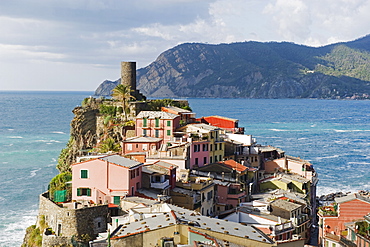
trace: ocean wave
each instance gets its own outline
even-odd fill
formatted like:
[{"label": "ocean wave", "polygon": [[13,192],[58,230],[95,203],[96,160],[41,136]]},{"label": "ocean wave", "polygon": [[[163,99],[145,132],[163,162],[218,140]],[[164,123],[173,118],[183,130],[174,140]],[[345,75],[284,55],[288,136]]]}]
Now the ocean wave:
[{"label": "ocean wave", "polygon": [[31,171],[30,174],[29,178],[36,176],[37,172],[41,170],[41,168],[37,168],[39,169],[33,170]]},{"label": "ocean wave", "polygon": [[24,137],[20,136],[8,136],[8,138],[13,139],[21,139]]},{"label": "ocean wave", "polygon": [[6,130],[10,131],[14,131],[16,129],[10,129],[12,128]]},{"label": "ocean wave", "polygon": [[358,132],[369,132],[370,130],[345,130],[333,129],[335,132],[339,133],[343,133]]},{"label": "ocean wave", "polygon": [[50,133],[59,134],[67,134],[65,132],[59,131],[54,131]]},{"label": "ocean wave", "polygon": [[337,158],[340,156],[338,155],[333,155],[331,156],[326,156],[320,157],[316,157],[315,160],[330,159]]},{"label": "ocean wave", "polygon": [[370,162],[347,162],[347,164],[354,165],[370,165]]},{"label": "ocean wave", "polygon": [[34,142],[42,142],[47,144],[50,143],[60,143],[60,141],[56,140],[37,140]]},{"label": "ocean wave", "polygon": [[26,228],[36,223],[37,215],[37,210],[32,210],[28,211],[7,211],[6,214],[0,214],[0,228],[2,229],[0,232],[0,246],[4,247],[8,247],[19,246],[22,244]]}]

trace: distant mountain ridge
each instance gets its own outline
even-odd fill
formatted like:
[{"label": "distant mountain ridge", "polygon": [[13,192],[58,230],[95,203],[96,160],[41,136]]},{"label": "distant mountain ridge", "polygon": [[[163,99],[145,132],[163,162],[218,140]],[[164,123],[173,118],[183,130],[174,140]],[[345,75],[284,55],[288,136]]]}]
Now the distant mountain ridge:
[{"label": "distant mountain ridge", "polygon": [[[370,98],[370,35],[354,41],[339,43],[316,48],[285,42],[247,42],[215,45],[196,43],[187,43],[179,45],[164,52],[151,64],[137,71],[137,88],[145,95],[149,97],[210,97],[233,98],[348,98],[356,99]],[[115,81],[104,81],[95,92],[96,95],[108,96],[119,80]]]}]

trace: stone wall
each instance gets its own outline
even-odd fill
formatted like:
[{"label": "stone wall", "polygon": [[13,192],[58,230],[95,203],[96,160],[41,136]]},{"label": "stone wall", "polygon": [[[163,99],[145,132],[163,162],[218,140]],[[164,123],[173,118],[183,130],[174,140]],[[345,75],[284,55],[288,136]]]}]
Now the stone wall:
[{"label": "stone wall", "polygon": [[[48,199],[48,193],[40,194],[39,213],[37,225],[39,228],[39,222],[42,215],[43,215],[48,226],[52,228],[56,236],[61,236],[70,238],[74,236],[88,235],[94,239],[99,232],[103,232],[107,230],[107,224],[108,206],[104,205],[91,207],[86,207],[77,209],[65,208],[56,204]],[[48,237],[47,237],[51,242],[56,240]],[[51,245],[43,245],[47,247]]]},{"label": "stone wall", "polygon": [[42,244],[42,246],[72,246],[71,238],[69,237],[60,236],[50,235],[43,235]]}]

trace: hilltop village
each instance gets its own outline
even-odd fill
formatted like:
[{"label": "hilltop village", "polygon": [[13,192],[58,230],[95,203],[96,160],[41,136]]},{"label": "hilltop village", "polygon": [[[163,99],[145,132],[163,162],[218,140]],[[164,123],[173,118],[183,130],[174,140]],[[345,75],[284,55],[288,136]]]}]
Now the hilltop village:
[{"label": "hilltop village", "polygon": [[[174,101],[166,100],[149,102],[136,88],[135,78],[136,64],[131,62],[122,62],[121,90],[115,90],[112,97],[117,100],[86,99],[81,107],[75,109],[73,113],[82,117],[73,120],[71,126],[84,132],[78,135],[72,131],[68,149],[62,151],[58,168],[62,173],[51,181],[48,191],[40,195],[40,203],[37,224],[32,227],[40,232],[42,246],[128,246],[132,247],[151,246],[169,247],[174,246],[300,246],[317,245],[319,232],[319,243],[323,246],[354,246],[355,242],[364,239],[357,230],[355,219],[367,226],[369,221],[370,201],[364,193],[349,194],[327,200],[317,213],[316,187],[319,179],[312,164],[297,157],[289,156],[279,148],[261,145],[238,124],[238,120],[222,116],[207,116],[197,117],[185,101]],[[86,119],[95,119],[88,127]]]}]

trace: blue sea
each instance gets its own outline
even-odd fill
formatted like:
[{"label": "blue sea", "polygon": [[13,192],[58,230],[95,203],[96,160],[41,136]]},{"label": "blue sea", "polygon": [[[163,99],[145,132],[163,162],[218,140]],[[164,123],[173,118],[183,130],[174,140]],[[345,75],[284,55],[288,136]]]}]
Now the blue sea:
[{"label": "blue sea", "polygon": [[[197,117],[213,115],[219,115],[239,119],[239,125],[245,127],[246,133],[256,138],[258,143],[282,148],[289,155],[301,157],[311,162],[319,174],[318,194],[342,191],[370,190],[370,101],[318,100],[296,99],[188,99],[193,111],[197,113]],[[0,246],[20,246],[27,227],[35,223],[38,207],[38,196],[47,189],[48,181],[58,173],[55,167],[60,150],[64,148],[69,138],[70,122],[73,117],[72,111],[75,106],[80,105],[83,99],[90,96],[92,92],[0,92],[0,237]]]}]

